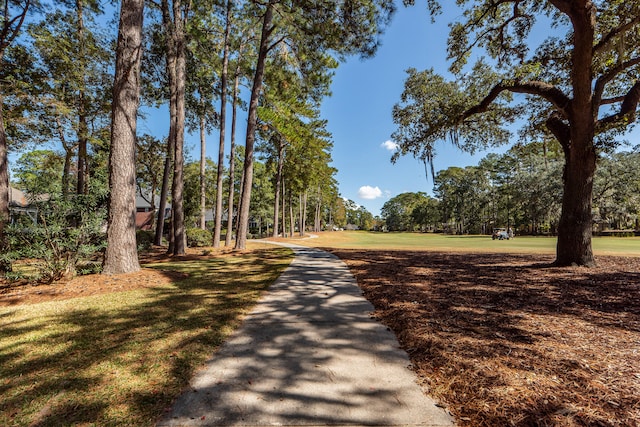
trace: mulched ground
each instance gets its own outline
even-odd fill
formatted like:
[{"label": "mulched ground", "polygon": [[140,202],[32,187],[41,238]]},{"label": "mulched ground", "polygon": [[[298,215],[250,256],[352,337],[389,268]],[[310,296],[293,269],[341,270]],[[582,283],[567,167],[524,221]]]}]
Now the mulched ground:
[{"label": "mulched ground", "polygon": [[[22,304],[31,304],[53,300],[61,300],[113,292],[118,292],[164,285],[185,277],[183,273],[144,268],[137,272],[119,275],[111,275],[93,274],[75,277],[70,280],[65,280],[50,284],[40,284],[24,280],[17,282],[10,282],[0,279],[0,307]],[[196,248],[187,248],[187,254],[179,257],[168,256],[164,247],[155,247],[139,257],[141,264],[182,260],[200,259],[214,256],[218,253],[224,253],[224,248],[216,251],[206,251]]]},{"label": "mulched ground", "polygon": [[596,268],[567,267],[563,268],[549,267],[554,258],[536,255],[477,254],[398,251],[331,250],[349,265],[365,295],[376,307],[375,315],[395,332],[428,393],[437,398],[454,415],[460,426],[640,426],[640,258],[600,257]]}]

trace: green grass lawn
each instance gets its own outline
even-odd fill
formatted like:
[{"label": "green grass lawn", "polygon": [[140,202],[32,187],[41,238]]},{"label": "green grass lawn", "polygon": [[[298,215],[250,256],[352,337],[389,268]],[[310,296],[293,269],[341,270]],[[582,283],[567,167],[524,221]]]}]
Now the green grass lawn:
[{"label": "green grass lawn", "polygon": [[[319,238],[315,239],[304,240],[302,244],[324,247],[382,250],[433,250],[456,251],[489,252],[535,253],[555,253],[556,243],[556,237],[545,237],[519,236],[510,240],[492,240],[490,236],[461,236],[425,233],[388,233],[354,231],[328,232],[320,233]],[[640,256],[640,237],[593,237],[593,248],[596,255],[609,255]]]},{"label": "green grass lawn", "polygon": [[263,245],[242,254],[227,254],[209,258],[150,265],[163,271],[176,271],[187,273],[189,277],[171,283],[131,291],[109,293],[88,297],[26,305],[0,307],[0,426],[52,426],[75,425],[118,426],[151,426],[186,385],[194,372],[228,336],[266,288],[276,279],[293,258],[291,250]]}]

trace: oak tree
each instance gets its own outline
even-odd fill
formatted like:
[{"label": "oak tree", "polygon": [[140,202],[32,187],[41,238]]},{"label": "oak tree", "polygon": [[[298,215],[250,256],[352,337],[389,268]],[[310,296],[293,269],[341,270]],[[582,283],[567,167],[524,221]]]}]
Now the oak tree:
[{"label": "oak tree", "polygon": [[[525,134],[547,133],[554,136],[563,148],[564,160],[562,212],[558,232],[556,265],[594,265],[594,259],[591,245],[592,225],[592,192],[597,160],[601,149],[615,147],[617,137],[635,122],[640,96],[640,3],[627,1],[559,0],[485,0],[472,2],[464,0],[456,2],[467,7],[460,22],[452,24],[448,51],[456,81],[450,82],[430,71],[422,72],[410,70],[401,102],[394,108],[394,119],[399,126],[394,136],[400,145],[400,154],[410,153],[425,160],[433,159],[435,141],[447,139],[470,151],[491,144],[508,143],[510,134],[507,126],[523,118]],[[470,70],[465,66],[470,56],[482,47],[493,63],[481,60]],[[535,45],[534,31],[550,35]],[[429,1],[433,12],[437,3]]]}]

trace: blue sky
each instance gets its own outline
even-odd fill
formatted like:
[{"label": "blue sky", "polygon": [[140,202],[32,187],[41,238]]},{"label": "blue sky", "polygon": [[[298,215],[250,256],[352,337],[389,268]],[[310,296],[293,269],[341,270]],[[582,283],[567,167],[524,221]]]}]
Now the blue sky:
[{"label": "blue sky", "polygon": [[[407,69],[413,67],[420,70],[432,67],[441,73],[447,73],[446,49],[449,21],[456,16],[439,15],[433,24],[423,1],[410,8],[399,7],[391,25],[384,34],[381,47],[374,58],[362,61],[358,58],[351,58],[337,70],[332,87],[333,96],[324,102],[322,111],[334,138],[333,158],[342,195],[367,208],[372,214],[377,215],[385,202],[400,193],[422,191],[430,193],[433,186],[432,177],[425,174],[424,164],[410,157],[401,158],[394,165],[390,161],[393,150],[391,135],[395,129],[391,114],[393,105],[400,100]],[[437,149],[435,164],[436,171],[451,166],[462,166],[476,163],[483,155],[471,156],[443,142]]]}]

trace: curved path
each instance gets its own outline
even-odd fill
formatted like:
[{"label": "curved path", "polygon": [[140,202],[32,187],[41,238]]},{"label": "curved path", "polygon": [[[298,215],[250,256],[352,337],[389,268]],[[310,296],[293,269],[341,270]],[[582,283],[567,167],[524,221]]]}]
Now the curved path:
[{"label": "curved path", "polygon": [[179,397],[172,410],[157,426],[213,426],[230,425],[247,426],[386,425],[453,426],[450,416],[425,395],[415,381],[415,375],[407,368],[410,363],[393,334],[370,317],[373,307],[362,295],[352,275],[344,263],[334,256],[321,250],[287,244],[296,251],[295,259],[245,319],[243,325],[221,348],[192,381],[189,390]]}]

